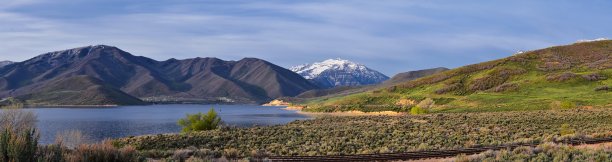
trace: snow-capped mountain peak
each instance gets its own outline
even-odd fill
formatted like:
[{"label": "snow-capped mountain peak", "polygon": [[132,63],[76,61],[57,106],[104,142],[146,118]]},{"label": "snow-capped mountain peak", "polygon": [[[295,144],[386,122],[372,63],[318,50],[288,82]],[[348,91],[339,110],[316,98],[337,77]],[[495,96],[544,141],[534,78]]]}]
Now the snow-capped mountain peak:
[{"label": "snow-capped mountain peak", "polygon": [[304,64],[292,67],[289,69],[301,75],[306,79],[313,80],[322,87],[327,88],[337,86],[352,86],[359,85],[374,84],[379,83],[390,78],[377,71],[370,69],[364,65],[347,60],[337,58],[335,59],[330,59],[310,64]]},{"label": "snow-capped mountain peak", "polygon": [[368,68],[363,65],[355,63],[354,62],[338,58],[336,59],[330,59],[310,64],[304,64],[292,67],[289,69],[303,76],[307,79],[312,79],[320,75],[327,70],[333,69],[334,70],[352,70],[363,69]]}]

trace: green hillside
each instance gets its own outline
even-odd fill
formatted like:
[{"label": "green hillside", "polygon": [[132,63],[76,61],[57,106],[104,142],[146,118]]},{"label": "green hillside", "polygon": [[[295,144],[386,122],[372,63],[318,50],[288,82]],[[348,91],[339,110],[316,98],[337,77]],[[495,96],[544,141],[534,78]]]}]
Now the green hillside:
[{"label": "green hillside", "polygon": [[491,111],[531,110],[554,109],[591,108],[612,107],[612,76],[612,41],[595,41],[554,47],[522,53],[506,58],[462,67],[423,78],[399,84],[388,88],[340,97],[322,99],[306,103],[304,111],[329,112],[358,110],[367,112],[376,111],[403,111],[416,113],[414,106],[419,108],[420,112],[458,112]]}]

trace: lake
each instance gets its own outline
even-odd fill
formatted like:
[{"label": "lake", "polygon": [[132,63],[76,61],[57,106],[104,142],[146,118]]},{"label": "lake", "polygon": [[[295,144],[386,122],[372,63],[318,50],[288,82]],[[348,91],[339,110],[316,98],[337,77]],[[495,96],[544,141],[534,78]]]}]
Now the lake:
[{"label": "lake", "polygon": [[196,113],[201,112],[206,113],[212,106],[216,110],[226,125],[241,127],[262,126],[285,124],[297,120],[302,120],[309,119],[309,117],[290,110],[284,110],[283,107],[269,107],[253,105],[150,105],[146,106],[125,106],[109,108],[31,108],[38,116],[38,121],[37,125],[41,136],[40,143],[45,144],[53,143],[58,132],[73,130],[79,130],[87,137],[90,142],[95,142],[110,138],[116,138],[152,134],[177,133],[182,129],[177,124],[177,120],[185,117],[187,113]]}]

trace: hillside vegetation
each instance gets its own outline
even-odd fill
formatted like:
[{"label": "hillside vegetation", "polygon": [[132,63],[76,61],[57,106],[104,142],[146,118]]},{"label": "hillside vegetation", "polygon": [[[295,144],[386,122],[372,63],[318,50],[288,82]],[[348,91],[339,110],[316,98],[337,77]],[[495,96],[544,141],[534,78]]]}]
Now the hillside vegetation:
[{"label": "hillside vegetation", "polygon": [[[359,110],[360,111],[403,111],[408,112],[415,107],[424,110],[418,112],[461,112],[484,111],[536,110],[551,109],[592,108],[612,107],[612,80],[608,79],[612,76],[612,41],[594,41],[554,47],[517,54],[507,58],[465,66],[387,88],[339,97],[320,99],[307,103],[304,111],[330,112]],[[427,99],[434,103],[418,104]]]}]

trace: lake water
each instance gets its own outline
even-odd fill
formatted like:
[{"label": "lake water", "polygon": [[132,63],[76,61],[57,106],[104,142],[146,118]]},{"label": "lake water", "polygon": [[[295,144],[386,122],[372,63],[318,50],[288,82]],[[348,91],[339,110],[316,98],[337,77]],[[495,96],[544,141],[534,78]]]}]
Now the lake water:
[{"label": "lake water", "polygon": [[285,110],[280,107],[268,107],[252,105],[150,105],[148,106],[130,106],[110,108],[34,108],[30,109],[38,115],[38,121],[37,125],[41,136],[40,143],[45,144],[53,143],[58,132],[73,130],[79,130],[88,138],[90,142],[95,142],[110,138],[117,138],[150,134],[176,133],[182,129],[177,125],[177,120],[185,117],[187,113],[196,113],[201,112],[206,113],[212,106],[216,110],[226,125],[242,127],[248,127],[257,125],[262,126],[285,124],[292,121],[308,119],[310,117],[299,114],[295,111]]}]

